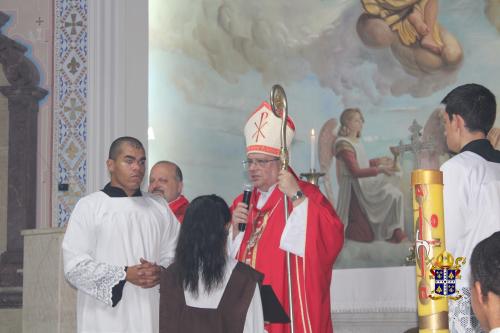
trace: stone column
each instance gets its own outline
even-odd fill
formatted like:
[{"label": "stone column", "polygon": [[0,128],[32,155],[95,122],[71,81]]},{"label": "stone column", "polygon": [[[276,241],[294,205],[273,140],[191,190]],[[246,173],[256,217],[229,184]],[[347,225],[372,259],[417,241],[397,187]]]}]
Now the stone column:
[{"label": "stone column", "polygon": [[[23,55],[28,49],[4,35],[0,34],[0,61],[6,78],[10,85],[0,87],[0,92],[8,99],[9,121],[8,170],[7,237],[7,251],[1,254],[0,259],[0,299],[0,307],[21,307],[21,291],[13,287],[22,287],[22,278],[18,271],[22,268],[23,258],[23,241],[20,230],[34,228],[36,223],[36,170],[37,136],[37,122],[38,102],[47,95],[47,91],[38,87],[39,81],[39,74],[35,65]],[[4,13],[0,11],[0,29],[10,18]]]}]

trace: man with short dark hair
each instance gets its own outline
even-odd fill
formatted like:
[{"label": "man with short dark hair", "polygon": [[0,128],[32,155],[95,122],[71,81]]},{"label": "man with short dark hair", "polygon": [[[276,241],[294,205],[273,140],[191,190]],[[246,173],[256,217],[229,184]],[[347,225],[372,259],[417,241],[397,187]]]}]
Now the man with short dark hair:
[{"label": "man with short dark hair", "polygon": [[159,332],[159,294],[158,287],[160,270],[159,265],[168,266],[173,259],[179,226],[170,210],[166,208],[162,199],[140,190],[145,171],[145,151],[140,141],[131,137],[122,137],[115,140],[110,147],[107,165],[111,180],[101,191],[95,192],[79,200],[71,215],[62,245],[65,277],[74,286],[78,289],[77,314],[77,332]]},{"label": "man with short dark hair", "polygon": [[183,187],[183,175],[181,170],[176,163],[168,161],[158,161],[152,168],[150,172],[149,183],[149,187],[148,191],[151,193],[161,195],[168,202],[169,206],[181,224],[182,222],[189,202],[182,193]]},{"label": "man with short dark hair", "polygon": [[474,249],[470,260],[472,281],[471,286],[471,293],[472,307],[476,316],[479,321],[482,328],[488,332],[493,333],[500,333],[500,232],[495,232],[494,234],[478,243]]},{"label": "man with short dark hair", "polygon": [[[500,156],[500,151],[496,151],[485,137],[494,124],[496,113],[496,102],[495,97],[486,87],[476,84],[467,84],[458,87],[451,91],[441,102],[446,106],[442,113],[448,149],[457,154],[442,165],[444,189],[444,203],[445,237],[447,250],[455,256],[469,258],[475,245],[493,232],[500,230]],[[460,300],[449,302],[449,324],[451,332],[478,332],[479,328],[470,311],[470,285],[469,281],[470,269],[469,265],[464,265],[462,273],[462,278],[457,281],[457,290],[464,294]]]}]

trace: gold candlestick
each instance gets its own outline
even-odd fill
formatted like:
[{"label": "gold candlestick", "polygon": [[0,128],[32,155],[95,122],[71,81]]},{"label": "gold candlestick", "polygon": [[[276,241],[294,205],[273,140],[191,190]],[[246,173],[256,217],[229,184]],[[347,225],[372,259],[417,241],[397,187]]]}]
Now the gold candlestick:
[{"label": "gold candlestick", "polygon": [[390,150],[393,155],[393,170],[396,171],[400,171],[398,160],[398,158],[401,152],[400,153],[400,148],[396,146],[392,147],[390,147]]},{"label": "gold candlestick", "polygon": [[325,173],[320,172],[316,172],[316,169],[309,169],[311,170],[307,173],[300,173],[300,178],[305,178],[307,182],[308,182],[314,185],[319,186],[319,178],[325,175]]}]

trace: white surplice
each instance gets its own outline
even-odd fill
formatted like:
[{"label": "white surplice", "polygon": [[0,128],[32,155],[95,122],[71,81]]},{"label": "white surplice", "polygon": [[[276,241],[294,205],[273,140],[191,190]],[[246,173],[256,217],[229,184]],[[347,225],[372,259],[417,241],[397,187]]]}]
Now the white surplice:
[{"label": "white surplice", "polygon": [[465,257],[466,263],[462,268],[461,279],[456,280],[456,288],[464,296],[456,301],[449,300],[449,320],[450,332],[462,333],[469,332],[480,332],[479,324],[472,318],[470,300],[470,257],[475,246],[482,240],[488,237],[493,233],[500,230],[500,163],[489,162],[479,155],[470,151],[465,151],[453,157],[441,166],[443,174],[443,188],[445,233],[445,243],[447,251],[455,257]]},{"label": "white surplice", "polygon": [[77,312],[77,320],[78,332],[88,333],[105,332],[123,332],[146,333],[157,332],[159,327],[159,287],[144,289],[127,282],[124,285],[121,300],[112,308],[112,288],[125,278],[125,266],[132,266],[140,263],[140,257],[166,267],[173,261],[179,228],[179,224],[163,199],[144,192],[139,197],[111,197],[100,190],[83,198],[77,204],[70,218],[62,246],[64,259],[64,270],[67,280],[78,289]]},{"label": "white surplice", "polygon": [[[444,186],[443,190],[446,250],[456,257],[465,257],[469,261],[473,249],[477,243],[488,237],[493,233],[500,230],[500,163],[489,162],[477,154],[469,151],[465,151],[453,157],[441,166]],[[462,266],[462,278],[457,281],[457,287],[469,287],[470,275],[470,264]]]}]

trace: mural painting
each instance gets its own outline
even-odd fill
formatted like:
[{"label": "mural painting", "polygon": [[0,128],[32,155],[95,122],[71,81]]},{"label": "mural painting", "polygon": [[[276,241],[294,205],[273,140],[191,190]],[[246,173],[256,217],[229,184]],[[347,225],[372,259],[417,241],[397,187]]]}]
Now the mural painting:
[{"label": "mural painting", "polygon": [[[183,169],[186,195],[190,197],[206,193],[219,193],[229,202],[239,193],[246,178],[241,163],[244,157],[243,125],[250,114],[268,95],[273,84],[280,83],[286,90],[290,114],[298,128],[291,149],[291,165],[298,174],[314,169],[326,172],[319,184],[345,221],[347,242],[335,267],[340,268],[394,266],[404,265],[413,234],[409,175],[415,167],[437,168],[448,156],[444,142],[439,112],[440,101],[453,88],[463,83],[474,82],[483,84],[499,97],[500,84],[496,78],[500,65],[496,55],[500,53],[500,1],[449,0],[393,1],[389,0],[259,1],[168,1],[150,0],[150,58],[149,107],[151,139],[149,143],[150,163],[163,159],[173,160]],[[490,132],[491,140],[498,140],[500,129]],[[317,142],[311,134],[312,128],[319,132]],[[357,165],[357,175],[351,172],[352,165]]]}]

